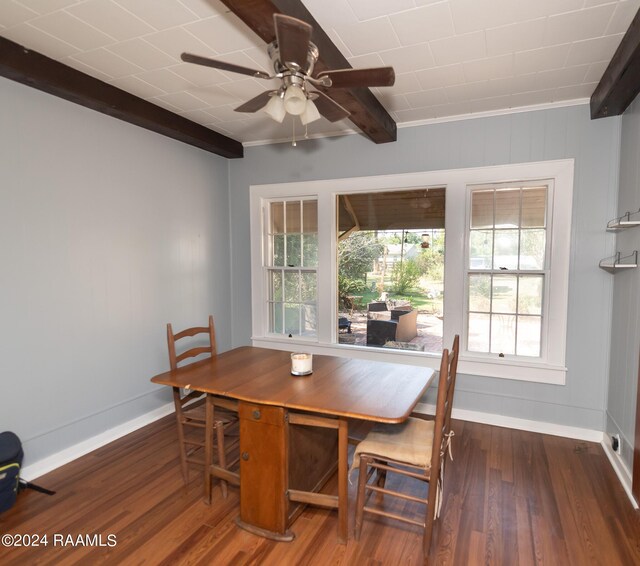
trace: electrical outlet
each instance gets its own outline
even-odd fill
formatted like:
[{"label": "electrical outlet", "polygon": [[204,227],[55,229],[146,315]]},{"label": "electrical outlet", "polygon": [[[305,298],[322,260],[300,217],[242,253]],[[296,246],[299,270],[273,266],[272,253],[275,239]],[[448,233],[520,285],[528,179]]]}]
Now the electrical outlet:
[{"label": "electrical outlet", "polygon": [[621,456],[621,452],[622,448],[620,436],[619,434],[616,434],[611,437],[612,443],[612,448],[614,452]]}]

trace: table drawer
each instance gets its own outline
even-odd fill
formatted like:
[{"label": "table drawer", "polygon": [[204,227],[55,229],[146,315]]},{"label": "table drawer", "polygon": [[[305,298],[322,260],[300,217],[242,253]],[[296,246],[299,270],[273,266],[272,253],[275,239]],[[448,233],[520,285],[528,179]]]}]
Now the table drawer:
[{"label": "table drawer", "polygon": [[274,406],[256,404],[241,402],[239,405],[239,417],[248,421],[258,422],[265,424],[279,426],[284,426],[284,418],[285,412],[283,408]]}]

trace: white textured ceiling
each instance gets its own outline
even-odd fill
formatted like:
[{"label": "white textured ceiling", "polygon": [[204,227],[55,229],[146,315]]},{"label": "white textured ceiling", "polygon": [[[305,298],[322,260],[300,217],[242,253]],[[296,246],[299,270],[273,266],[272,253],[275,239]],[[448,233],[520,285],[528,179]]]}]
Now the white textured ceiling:
[{"label": "white textured ceiling", "polygon": [[[396,72],[396,85],[372,90],[400,127],[430,119],[589,99],[640,5],[640,0],[302,0],[353,67],[392,65]],[[260,80],[181,62],[179,53],[186,51],[270,72],[265,44],[217,0],[0,0],[0,35],[244,143],[287,139],[292,133],[292,121],[278,125],[263,114],[239,114],[232,110],[248,99],[276,86],[277,82]],[[309,125],[309,135],[330,135],[353,130],[348,120],[332,124],[324,119]],[[302,126],[296,121],[297,136],[302,135]]]}]

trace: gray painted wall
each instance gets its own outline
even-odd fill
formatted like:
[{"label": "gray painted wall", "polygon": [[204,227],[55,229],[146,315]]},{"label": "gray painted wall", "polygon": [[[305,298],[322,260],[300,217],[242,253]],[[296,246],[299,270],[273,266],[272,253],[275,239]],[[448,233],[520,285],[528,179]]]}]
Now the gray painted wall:
[{"label": "gray painted wall", "polygon": [[[640,269],[635,269],[614,274],[610,371],[609,378],[606,431],[610,434],[620,434],[622,442],[621,456],[628,467],[632,469],[636,408],[640,338]],[[640,97],[627,109],[622,118],[618,206],[616,216],[621,215],[628,211],[634,212],[640,209]],[[632,228],[616,234],[616,247],[624,254],[640,249],[640,228]]]},{"label": "gray painted wall", "polygon": [[283,144],[246,148],[244,160],[230,161],[230,196],[232,253],[231,268],[233,287],[233,346],[249,344],[251,334],[249,216],[249,185],[256,184],[377,175],[571,158],[576,160],[573,210],[567,357],[568,374],[565,387],[472,376],[459,376],[455,407],[470,410],[604,431],[610,337],[612,277],[597,267],[599,260],[613,253],[614,237],[605,232],[606,221],[615,214],[619,150],[619,118],[591,121],[587,105],[399,129],[396,143],[376,145],[358,135],[300,142],[296,148]]},{"label": "gray painted wall", "polygon": [[170,393],[148,381],[152,375],[168,369],[165,326],[171,320],[177,327],[205,323],[208,313],[215,315],[220,350],[230,348],[231,321],[228,230],[228,173],[227,160],[5,79],[0,82],[0,430],[13,430],[24,440],[27,465],[167,403]]},{"label": "gray painted wall", "polygon": [[[167,368],[164,324],[170,320],[178,327],[201,322],[208,313],[215,315],[220,350],[250,342],[249,184],[388,174],[567,158],[576,158],[566,387],[460,375],[456,407],[592,429],[603,430],[609,365],[611,307],[614,278],[596,267],[600,258],[613,254],[615,238],[603,230],[607,220],[616,214],[620,119],[589,121],[587,107],[572,107],[400,129],[398,142],[378,146],[359,136],[299,142],[297,149],[285,144],[247,148],[245,160],[226,160],[18,84],[0,78],[0,338],[0,429],[15,430],[25,441],[27,465],[168,402],[168,392],[149,384],[149,377]],[[610,391],[610,407],[616,398]]]}]

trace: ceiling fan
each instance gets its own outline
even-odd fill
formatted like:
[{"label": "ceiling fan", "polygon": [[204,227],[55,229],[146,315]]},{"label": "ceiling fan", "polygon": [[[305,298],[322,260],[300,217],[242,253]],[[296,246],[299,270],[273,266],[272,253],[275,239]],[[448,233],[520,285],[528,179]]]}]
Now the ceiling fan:
[{"label": "ceiling fan", "polygon": [[186,62],[202,65],[263,79],[281,79],[281,86],[277,89],[263,92],[235,109],[238,112],[254,113],[263,108],[268,115],[277,122],[282,122],[286,114],[300,116],[303,126],[323,116],[332,123],[349,116],[351,113],[320,90],[311,90],[310,87],[325,89],[382,86],[392,86],[395,81],[395,75],[392,67],[357,69],[325,70],[313,76],[313,69],[319,55],[318,48],[311,42],[312,26],[301,20],[281,14],[274,14],[274,22],[276,39],[268,45],[268,54],[273,64],[274,74],[270,75],[265,72],[189,53],[182,53],[181,59]]}]

